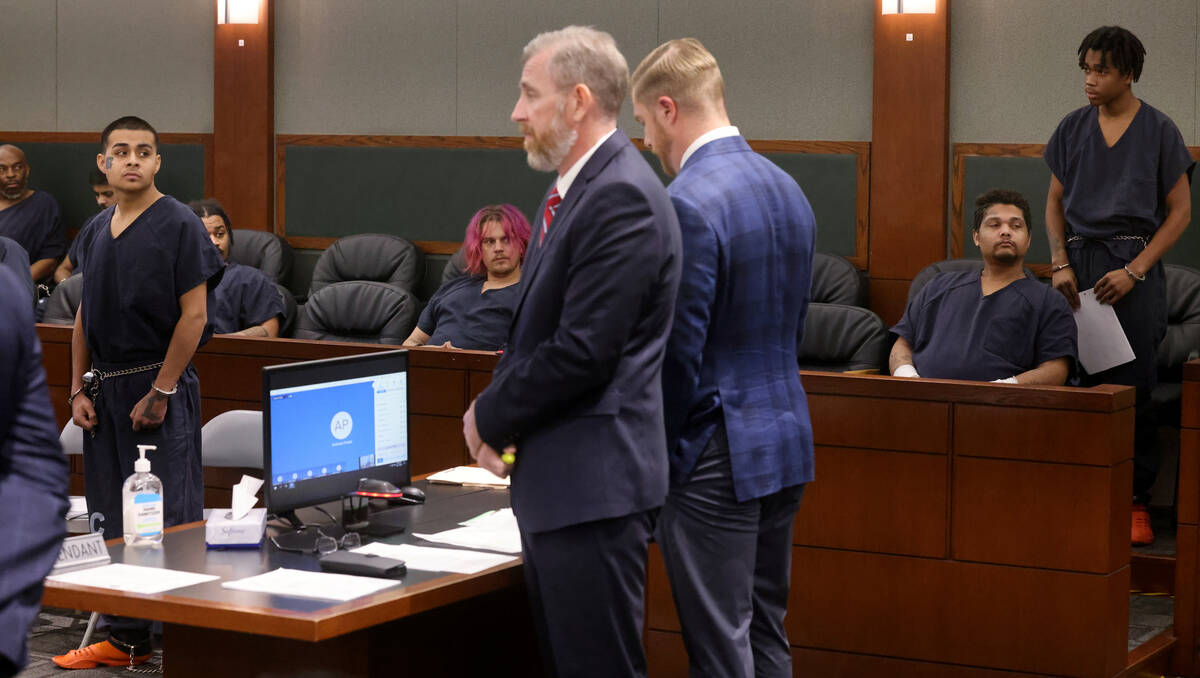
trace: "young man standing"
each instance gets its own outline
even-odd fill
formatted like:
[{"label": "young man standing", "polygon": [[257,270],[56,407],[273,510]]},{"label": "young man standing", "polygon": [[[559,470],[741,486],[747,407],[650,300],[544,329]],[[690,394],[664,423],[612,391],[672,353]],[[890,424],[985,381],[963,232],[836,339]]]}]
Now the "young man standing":
[{"label": "young man standing", "polygon": [[1134,96],[1130,87],[1142,73],[1145,49],[1136,36],[1122,27],[1105,26],[1088,33],[1077,50],[1089,104],[1066,115],[1045,147],[1044,158],[1053,173],[1047,197],[1046,224],[1052,260],[1053,284],[1075,309],[1079,306],[1078,291],[1094,288],[1098,302],[1112,305],[1134,352],[1135,360],[1100,373],[1083,375],[1083,384],[1113,383],[1136,386],[1134,490],[1131,538],[1135,545],[1154,541],[1146,505],[1159,465],[1151,392],[1156,384],[1156,353],[1166,329],[1165,279],[1160,260],[1179,238],[1190,221],[1190,178],[1194,163],[1177,127],[1166,115]]},{"label": "young man standing", "polygon": [[[108,539],[122,534],[121,486],[132,473],[139,443],[158,446],[148,455],[154,472],[163,482],[165,526],[201,519],[203,489],[200,450],[200,397],[198,377],[190,362],[195,351],[212,333],[207,321],[208,296],[219,281],[223,263],[198,217],[184,205],[156,190],[154,179],[161,166],[155,129],[142,119],[130,116],[113,121],[103,132],[97,161],[116,193],[116,204],[97,215],[84,230],[88,255],[81,264],[85,287],[72,334],[72,381],[70,403],[74,422],[90,434],[84,437],[86,495],[90,511],[102,514],[101,528]],[[54,658],[56,665],[72,669],[143,663],[151,656],[150,621],[109,616],[110,639]]]}]

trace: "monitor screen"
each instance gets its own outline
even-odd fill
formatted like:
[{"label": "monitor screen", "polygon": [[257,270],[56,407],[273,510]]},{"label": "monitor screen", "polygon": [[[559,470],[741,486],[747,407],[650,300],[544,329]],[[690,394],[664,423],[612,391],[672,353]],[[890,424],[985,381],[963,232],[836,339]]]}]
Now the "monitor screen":
[{"label": "monitor screen", "polygon": [[263,369],[263,445],[266,505],[276,515],[301,507],[337,500],[354,490],[361,478],[380,478],[400,487],[410,484],[409,464],[407,351],[399,350],[267,367]]}]

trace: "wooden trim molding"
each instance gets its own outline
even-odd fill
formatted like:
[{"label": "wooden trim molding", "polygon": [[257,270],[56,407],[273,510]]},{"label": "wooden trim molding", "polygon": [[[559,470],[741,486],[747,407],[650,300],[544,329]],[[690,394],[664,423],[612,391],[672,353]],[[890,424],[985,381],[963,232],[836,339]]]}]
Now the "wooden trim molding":
[{"label": "wooden trim molding", "polygon": [[[56,132],[26,131],[20,132],[0,131],[0,143],[90,143],[99,144],[99,132]],[[204,147],[205,194],[211,193],[214,180],[214,150],[213,133],[204,133],[158,132],[159,143],[176,144],[198,144]]]},{"label": "wooden trim molding", "polygon": [[[523,138],[514,136],[436,136],[380,135],[294,134],[280,134],[275,136],[275,195],[276,233],[282,236],[295,248],[310,249],[324,249],[337,239],[329,237],[288,236],[286,232],[286,150],[290,146],[389,147],[464,149],[519,149],[523,147]],[[871,149],[871,142],[863,141],[753,140],[748,140],[750,147],[761,153],[802,153],[855,155],[857,159],[856,194],[855,255],[847,258],[859,269],[866,270],[868,263]],[[445,241],[414,241],[427,254],[453,254],[461,244]],[[646,150],[641,138],[633,138],[633,142],[641,150]]]}]

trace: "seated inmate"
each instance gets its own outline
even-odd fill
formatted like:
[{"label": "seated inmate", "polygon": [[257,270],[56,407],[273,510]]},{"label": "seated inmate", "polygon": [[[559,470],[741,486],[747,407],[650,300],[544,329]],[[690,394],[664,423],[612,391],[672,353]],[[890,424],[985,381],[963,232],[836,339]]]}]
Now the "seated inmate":
[{"label": "seated inmate", "polygon": [[891,352],[889,364],[893,376],[993,381],[1009,383],[1063,385],[1074,373],[1077,352],[1076,325],[1069,305],[1052,287],[1025,275],[1023,264],[1030,242],[1030,210],[1027,202],[1019,193],[994,189],[976,199],[973,239],[983,255],[983,271],[949,272],[936,276],[912,298],[901,320],[891,331],[898,336]]},{"label": "seated inmate", "polygon": [[475,214],[467,228],[464,239],[467,275],[447,281],[432,297],[418,320],[417,326],[403,346],[420,346],[425,345],[478,350],[499,350],[506,342],[514,309],[518,300],[521,267],[531,230],[529,223],[517,208],[508,204],[485,207]]},{"label": "seated inmate", "polygon": [[216,199],[189,202],[189,207],[201,220],[225,263],[224,274],[214,292],[214,304],[209,310],[209,319],[215,334],[232,334],[261,337],[278,337],[281,317],[284,313],[284,303],[274,283],[255,267],[239,264],[230,260],[229,255],[234,239],[228,215]]}]

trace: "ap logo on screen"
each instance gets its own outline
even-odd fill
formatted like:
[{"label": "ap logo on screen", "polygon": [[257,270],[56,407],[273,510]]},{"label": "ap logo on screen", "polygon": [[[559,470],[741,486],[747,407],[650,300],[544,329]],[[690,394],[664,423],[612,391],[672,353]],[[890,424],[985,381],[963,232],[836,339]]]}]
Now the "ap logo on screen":
[{"label": "ap logo on screen", "polygon": [[344,440],[352,433],[353,423],[351,415],[345,411],[340,411],[333,416],[330,426],[331,433],[337,440]]}]

